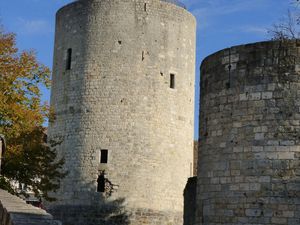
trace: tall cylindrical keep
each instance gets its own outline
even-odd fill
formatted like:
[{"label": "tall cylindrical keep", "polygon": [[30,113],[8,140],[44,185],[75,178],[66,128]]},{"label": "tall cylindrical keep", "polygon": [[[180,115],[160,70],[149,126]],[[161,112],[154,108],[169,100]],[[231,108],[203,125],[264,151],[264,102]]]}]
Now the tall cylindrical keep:
[{"label": "tall cylindrical keep", "polygon": [[234,47],[220,51],[206,58],[203,62],[201,68],[201,124],[200,128],[201,140],[198,166],[197,225],[262,224],[300,224],[300,102],[300,44],[295,41],[286,41],[284,42],[264,42]]},{"label": "tall cylindrical keep", "polygon": [[158,0],[82,0],[69,4],[58,11],[56,21],[56,30],[51,105],[55,112],[56,117],[49,127],[49,137],[59,143],[57,150],[65,159],[65,167],[69,173],[66,178],[62,180],[60,188],[56,195],[58,201],[52,204],[51,208],[68,205],[73,206],[101,204],[106,201],[123,199],[132,224],[181,224],[183,207],[183,192],[187,179],[192,173],[194,102],[195,31],[196,27],[195,18],[185,9],[176,4]]}]

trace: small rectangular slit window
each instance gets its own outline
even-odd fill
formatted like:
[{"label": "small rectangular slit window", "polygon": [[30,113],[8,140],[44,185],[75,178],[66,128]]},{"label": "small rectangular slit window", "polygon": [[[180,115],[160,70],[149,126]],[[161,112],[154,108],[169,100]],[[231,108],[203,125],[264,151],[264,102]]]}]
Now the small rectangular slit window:
[{"label": "small rectangular slit window", "polygon": [[100,162],[101,163],[107,163],[108,161],[108,150],[104,149],[102,151],[101,149]]},{"label": "small rectangular slit window", "polygon": [[174,89],[175,87],[175,74],[170,74],[170,88]]},{"label": "small rectangular slit window", "polygon": [[70,70],[71,68],[72,54],[72,50],[70,47],[67,51],[67,57],[66,66],[66,70]]}]

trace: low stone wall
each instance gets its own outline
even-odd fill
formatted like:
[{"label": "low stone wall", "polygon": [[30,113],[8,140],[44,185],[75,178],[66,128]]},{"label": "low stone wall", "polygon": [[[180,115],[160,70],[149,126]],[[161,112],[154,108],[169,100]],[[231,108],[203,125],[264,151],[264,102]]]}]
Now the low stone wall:
[{"label": "low stone wall", "polygon": [[111,202],[103,204],[95,205],[65,205],[57,206],[49,208],[49,212],[57,219],[63,222],[63,225],[129,225],[172,225],[183,224],[182,212],[177,213],[164,211],[157,211],[149,209],[134,209],[128,208],[124,205],[122,200],[116,200]]},{"label": "low stone wall", "polygon": [[26,203],[26,202],[19,198],[10,194],[6,191],[0,190],[0,225],[62,225],[62,223],[56,220],[53,220],[52,216],[43,210]]}]

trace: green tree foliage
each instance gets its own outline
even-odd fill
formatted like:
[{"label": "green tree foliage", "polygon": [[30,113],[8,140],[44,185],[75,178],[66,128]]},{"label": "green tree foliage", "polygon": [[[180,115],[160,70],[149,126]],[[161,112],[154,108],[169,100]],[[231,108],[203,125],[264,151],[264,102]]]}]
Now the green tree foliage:
[{"label": "green tree foliage", "polygon": [[26,191],[20,190],[17,186],[25,186],[37,196],[50,201],[54,199],[49,196],[49,192],[58,189],[60,179],[64,177],[65,173],[61,171],[64,160],[56,160],[56,152],[49,147],[46,143],[46,131],[43,125],[46,118],[49,117],[49,107],[45,104],[41,105],[41,93],[39,87],[44,86],[49,87],[49,76],[50,72],[48,68],[37,62],[34,52],[30,51],[19,52],[16,46],[15,34],[5,32],[0,28],[0,134],[5,135],[7,146],[5,154],[2,160],[2,166],[0,180],[0,188],[5,189],[14,194],[26,196]]}]

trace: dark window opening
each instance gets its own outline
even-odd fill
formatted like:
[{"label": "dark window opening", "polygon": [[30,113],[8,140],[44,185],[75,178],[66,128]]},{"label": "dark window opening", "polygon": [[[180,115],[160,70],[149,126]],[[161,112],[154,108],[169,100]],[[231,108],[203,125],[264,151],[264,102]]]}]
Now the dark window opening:
[{"label": "dark window opening", "polygon": [[170,88],[174,89],[175,87],[175,74],[170,74]]},{"label": "dark window opening", "polygon": [[67,57],[66,66],[66,70],[70,70],[71,68],[72,54],[72,50],[70,47],[67,51]]},{"label": "dark window opening", "polygon": [[226,83],[226,87],[228,90],[231,86],[231,68],[232,70],[231,61],[231,50],[229,47],[229,58],[228,73],[228,82]]},{"label": "dark window opening", "polygon": [[108,150],[101,150],[100,163],[107,163],[108,161]]},{"label": "dark window opening", "polygon": [[226,89],[229,89],[230,87],[230,82],[226,82]]},{"label": "dark window opening", "polygon": [[147,3],[145,3],[144,6],[144,10],[146,13],[147,9]]},{"label": "dark window opening", "polygon": [[205,120],[203,126],[203,134],[205,137],[208,136],[208,130],[207,126],[208,122],[208,118],[205,118]]},{"label": "dark window opening", "polygon": [[101,193],[105,192],[105,177],[104,173],[102,173],[98,176],[97,183],[97,192],[103,192]]},{"label": "dark window opening", "polygon": [[120,46],[122,43],[122,41],[119,40],[118,43]]},{"label": "dark window opening", "polygon": [[230,63],[228,66],[228,70],[231,71],[232,65]]}]

